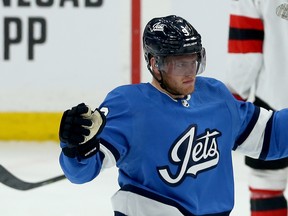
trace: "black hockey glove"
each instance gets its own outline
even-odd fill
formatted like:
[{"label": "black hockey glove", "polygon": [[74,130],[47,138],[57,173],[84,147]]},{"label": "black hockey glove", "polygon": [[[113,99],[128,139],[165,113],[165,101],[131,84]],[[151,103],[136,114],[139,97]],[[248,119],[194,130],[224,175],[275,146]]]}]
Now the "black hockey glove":
[{"label": "black hockey glove", "polygon": [[94,155],[98,152],[99,148],[99,141],[96,136],[102,131],[106,122],[106,119],[104,115],[99,109],[95,109],[95,111],[91,111],[89,107],[83,103],[82,103],[70,109],[65,111],[63,114],[60,125],[59,134],[60,141],[67,144],[67,147],[64,147],[62,150],[65,155],[72,158],[77,157],[84,158],[88,158]]}]

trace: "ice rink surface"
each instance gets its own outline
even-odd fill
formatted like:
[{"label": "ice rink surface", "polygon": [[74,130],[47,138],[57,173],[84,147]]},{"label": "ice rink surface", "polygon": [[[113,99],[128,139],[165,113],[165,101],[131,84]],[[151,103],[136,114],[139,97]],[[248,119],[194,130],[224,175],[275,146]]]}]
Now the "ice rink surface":
[{"label": "ice rink surface", "polygon": [[[113,213],[110,201],[111,196],[118,190],[117,179],[117,168],[112,168],[102,172],[98,177],[91,182],[81,185],[77,185],[70,183],[67,179],[54,183],[27,191],[21,191],[10,188],[0,183],[0,194],[1,198],[0,207],[0,215],[3,216],[90,216],[112,216]],[[57,143],[49,142],[39,143],[29,142],[0,142],[0,164],[9,170],[16,176],[23,180],[30,182],[37,182],[63,174],[59,165],[58,160],[60,150]],[[234,161],[235,183],[235,207],[230,216],[249,216],[249,196],[247,187],[248,175],[248,169],[243,163],[243,156],[237,153],[233,153]]]}]

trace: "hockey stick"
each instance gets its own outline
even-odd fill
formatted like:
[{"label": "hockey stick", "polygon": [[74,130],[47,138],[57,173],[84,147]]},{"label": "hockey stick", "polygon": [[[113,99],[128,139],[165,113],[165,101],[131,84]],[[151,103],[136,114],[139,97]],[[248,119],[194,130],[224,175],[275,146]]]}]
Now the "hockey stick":
[{"label": "hockey stick", "polygon": [[42,181],[33,183],[31,182],[26,182],[18,178],[11,173],[5,168],[1,165],[0,166],[0,182],[7,186],[15,189],[24,191],[36,188],[53,183],[61,180],[66,178],[65,175],[62,175],[52,178]]}]

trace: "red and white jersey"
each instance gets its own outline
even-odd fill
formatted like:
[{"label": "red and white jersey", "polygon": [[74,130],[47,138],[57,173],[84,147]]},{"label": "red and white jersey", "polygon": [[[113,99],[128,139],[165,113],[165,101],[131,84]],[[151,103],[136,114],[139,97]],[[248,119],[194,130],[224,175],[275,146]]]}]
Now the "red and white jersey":
[{"label": "red and white jersey", "polygon": [[288,107],[288,16],[288,0],[231,0],[231,9],[229,29],[228,58],[228,65],[227,84],[233,92],[238,94],[243,98],[247,99],[251,94],[258,97],[270,105],[272,108],[277,109]]}]

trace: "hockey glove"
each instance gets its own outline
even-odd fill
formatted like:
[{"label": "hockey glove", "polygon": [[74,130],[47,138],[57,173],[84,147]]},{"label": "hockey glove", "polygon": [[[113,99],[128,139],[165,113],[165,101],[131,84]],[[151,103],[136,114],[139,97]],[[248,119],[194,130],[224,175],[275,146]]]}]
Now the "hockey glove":
[{"label": "hockey glove", "polygon": [[65,155],[72,158],[77,157],[84,158],[88,158],[94,155],[98,152],[99,148],[99,141],[96,136],[102,131],[106,122],[106,119],[104,115],[99,109],[95,109],[95,111],[91,111],[89,107],[83,103],[82,103],[70,109],[65,111],[63,114],[60,125],[59,134],[60,141],[68,145],[62,149],[62,150]]}]

